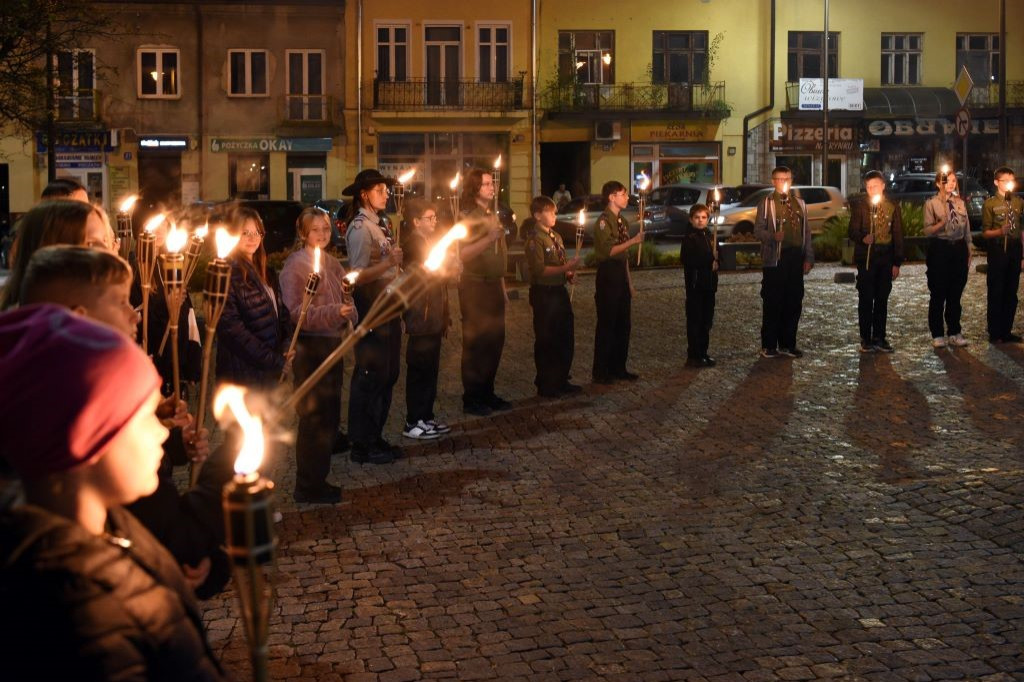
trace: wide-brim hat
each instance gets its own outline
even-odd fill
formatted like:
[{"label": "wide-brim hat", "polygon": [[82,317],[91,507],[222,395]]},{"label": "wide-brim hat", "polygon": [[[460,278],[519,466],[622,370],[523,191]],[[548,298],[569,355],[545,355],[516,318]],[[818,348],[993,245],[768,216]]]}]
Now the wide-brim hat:
[{"label": "wide-brim hat", "polygon": [[356,176],[353,182],[342,191],[342,196],[356,196],[358,192],[382,183],[391,186],[396,182],[394,178],[387,177],[383,175],[376,169],[366,169],[359,172]]}]

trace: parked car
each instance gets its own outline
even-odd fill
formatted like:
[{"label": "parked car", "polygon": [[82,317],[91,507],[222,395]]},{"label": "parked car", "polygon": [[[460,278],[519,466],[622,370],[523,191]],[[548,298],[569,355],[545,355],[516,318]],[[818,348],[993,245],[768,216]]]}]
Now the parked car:
[{"label": "parked car", "polygon": [[264,224],[266,234],[263,241],[264,247],[269,254],[289,249],[294,245],[296,238],[296,220],[304,207],[300,202],[287,200],[231,200],[226,202],[222,202],[213,208],[213,212],[236,206],[251,208],[259,214]]},{"label": "parked car", "polygon": [[[607,204],[603,196],[593,194],[572,199],[556,216],[556,230],[568,248],[575,247],[579,212],[584,209],[584,219],[585,225],[583,243],[588,244],[592,243],[595,224]],[[622,211],[622,215],[628,222],[631,236],[639,231],[638,211],[639,207],[639,196],[631,195],[627,207]],[[666,230],[668,226],[665,222],[655,225],[645,221],[645,230],[647,234],[657,234]],[[649,208],[645,208],[646,220],[650,220],[653,214]]]},{"label": "parked car", "polygon": [[[937,189],[934,183],[935,177],[934,173],[906,173],[895,177],[887,194],[893,200],[899,202],[907,202],[917,205],[922,205],[931,197],[936,194]],[[958,184],[960,196],[964,198],[972,231],[980,231],[982,222],[982,212],[984,201],[988,198],[989,194],[982,186],[978,180],[972,177],[964,177],[962,173],[957,173]]]},{"label": "parked car", "polygon": [[349,201],[342,199],[323,199],[315,202],[313,206],[323,211],[328,215],[331,226],[331,238],[329,246],[339,250],[342,253],[346,253],[345,233],[347,228],[346,217]]},{"label": "parked car", "polygon": [[[795,195],[805,201],[807,209],[807,219],[812,233],[816,234],[822,231],[823,224],[827,219],[848,209],[844,198],[837,188],[826,186],[796,186],[791,189]],[[729,208],[723,208],[716,222],[719,240],[728,239],[733,233],[748,234],[753,232],[757,207],[774,189],[766,188],[756,192],[740,203]]]},{"label": "parked car", "polygon": [[769,184],[763,183],[748,183],[746,184],[742,184],[735,187],[736,190],[739,194],[739,202],[744,200],[756,192],[763,189],[773,187]]},{"label": "parked car", "polygon": [[650,193],[649,202],[652,212],[651,222],[656,226],[665,225],[663,232],[668,236],[684,236],[689,229],[689,210],[691,206],[698,203],[706,205],[712,199],[717,188],[722,208],[734,206],[740,202],[739,194],[734,187],[691,183],[664,185],[655,189]]}]

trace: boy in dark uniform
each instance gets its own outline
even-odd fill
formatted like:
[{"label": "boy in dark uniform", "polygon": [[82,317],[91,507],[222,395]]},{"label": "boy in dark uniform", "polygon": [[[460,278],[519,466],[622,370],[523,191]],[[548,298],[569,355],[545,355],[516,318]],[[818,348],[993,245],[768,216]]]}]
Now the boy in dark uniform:
[{"label": "boy in dark uniform", "polygon": [[532,200],[530,210],[536,224],[526,238],[524,246],[530,281],[529,299],[533,312],[533,323],[535,335],[534,354],[537,373],[535,383],[540,397],[555,397],[581,391],[580,387],[568,382],[574,351],[574,316],[566,286],[581,261],[577,256],[568,261],[562,239],[554,230],[556,219],[556,206],[553,200],[541,195]]},{"label": "boy in dark uniform", "polygon": [[686,297],[685,305],[687,332],[687,367],[712,367],[717,363],[708,355],[709,337],[713,321],[718,280],[718,260],[712,243],[714,236],[708,231],[709,209],[702,204],[695,204],[690,209],[689,217],[692,228],[683,239],[680,256],[683,265]]},{"label": "boy in dark uniform", "polygon": [[780,166],[773,169],[771,178],[775,191],[766,196],[758,205],[754,229],[755,236],[760,240],[763,265],[761,293],[763,308],[761,335],[762,357],[776,358],[783,355],[799,359],[804,353],[795,345],[804,292],[804,277],[814,265],[814,257],[804,201],[791,195],[792,173],[788,167]]},{"label": "boy in dark uniform", "polygon": [[615,180],[604,183],[602,195],[608,204],[596,223],[594,234],[594,252],[597,263],[595,298],[597,317],[593,366],[593,379],[595,383],[610,384],[617,380],[637,380],[639,376],[626,370],[631,324],[631,309],[632,287],[627,259],[629,248],[643,239],[641,233],[629,238],[628,222],[619,214],[628,205],[629,197],[625,185]]},{"label": "boy in dark uniform", "polygon": [[855,247],[854,255],[858,271],[857,277],[859,330],[861,339],[860,352],[879,351],[889,353],[894,351],[886,337],[887,306],[893,280],[898,278],[904,252],[901,213],[900,206],[884,197],[885,181],[880,171],[872,170],[865,175],[866,198],[853,204],[848,234]]},{"label": "boy in dark uniform", "polygon": [[1007,167],[1000,167],[994,173],[994,183],[997,189],[997,195],[989,198],[984,202],[982,231],[985,238],[988,259],[987,282],[987,324],[990,343],[1012,342],[1017,343],[1022,342],[1022,337],[1011,332],[1018,301],[1018,289],[1022,264],[1021,215],[1024,205],[1021,198],[1012,194],[1015,184],[1015,172]]},{"label": "boy in dark uniform", "polygon": [[507,299],[504,280],[507,250],[504,230],[494,210],[495,188],[491,172],[477,168],[468,173],[464,184],[463,209],[460,219],[467,227],[469,234],[462,244],[460,254],[464,267],[459,288],[459,297],[463,326],[463,346],[461,370],[464,389],[463,404],[465,413],[481,416],[489,415],[493,410],[508,410],[511,404],[494,393],[494,384],[505,341],[505,307]]}]

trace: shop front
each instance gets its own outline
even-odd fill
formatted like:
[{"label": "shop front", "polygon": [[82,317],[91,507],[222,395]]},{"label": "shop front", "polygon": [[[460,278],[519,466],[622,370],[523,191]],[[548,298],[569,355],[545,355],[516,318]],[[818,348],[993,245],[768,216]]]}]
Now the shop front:
[{"label": "shop front", "polygon": [[681,183],[720,183],[722,175],[722,144],[717,140],[718,123],[709,121],[633,121],[630,125],[630,167],[633,179],[643,172],[652,178],[652,187]]},{"label": "shop front", "polygon": [[1003,153],[998,149],[999,123],[997,118],[973,118],[966,141],[958,135],[953,117],[908,119],[865,119],[863,126],[863,159],[865,168],[880,169],[889,176],[907,172],[932,172],[946,162],[958,169],[966,169],[968,175],[981,178],[1006,161]]},{"label": "shop front", "polygon": [[[108,154],[116,149],[118,145],[116,132],[108,130],[94,131],[59,130],[55,139],[56,163],[56,176],[73,178],[86,187],[92,200],[110,210],[108,166]],[[36,132],[36,150],[40,158],[40,166],[45,168],[47,151],[46,136],[44,132]]]},{"label": "shop front", "polygon": [[239,199],[257,199],[286,198],[308,204],[328,197],[327,157],[333,148],[332,137],[284,137],[268,136],[239,138],[214,137],[210,139],[210,151],[216,155],[226,155],[227,177],[226,190],[228,197]]},{"label": "shop front", "polygon": [[810,119],[784,119],[769,121],[768,153],[773,157],[772,166],[786,166],[792,170],[794,184],[818,185],[822,184],[835,187],[845,194],[858,190],[861,166],[860,151],[860,120],[836,120],[830,123],[828,134],[828,164],[823,178],[821,164],[824,134],[821,122]]}]

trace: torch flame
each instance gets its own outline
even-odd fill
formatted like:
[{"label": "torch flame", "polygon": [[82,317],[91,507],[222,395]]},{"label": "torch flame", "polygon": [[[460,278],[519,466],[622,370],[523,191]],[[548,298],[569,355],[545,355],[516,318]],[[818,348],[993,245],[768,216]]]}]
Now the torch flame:
[{"label": "torch flame", "polygon": [[638,186],[639,191],[643,192],[647,190],[650,184],[650,179],[645,172],[641,171],[641,180]]},{"label": "torch flame", "polygon": [[431,250],[428,257],[424,263],[424,267],[429,271],[436,271],[441,265],[445,258],[448,247],[456,240],[464,239],[468,233],[467,228],[461,223],[457,223],[445,234]]},{"label": "torch flame", "polygon": [[581,209],[578,214],[578,223],[581,227],[585,224],[585,210]]},{"label": "torch flame", "polygon": [[345,275],[343,279],[350,284],[354,285],[359,277],[361,271],[355,270],[349,272]]},{"label": "torch flame", "polygon": [[500,153],[499,155],[495,161],[493,166],[496,170],[501,168],[502,162],[502,156]]},{"label": "torch flame", "polygon": [[131,211],[134,205],[138,199],[138,195],[131,195],[125,198],[119,207],[119,211],[122,213],[127,213]]},{"label": "torch flame", "polygon": [[716,187],[714,191],[714,201],[717,203],[721,202],[720,201],[720,193],[718,187]]},{"label": "torch flame", "polygon": [[1015,182],[1011,179],[1007,184],[1008,189],[1006,190],[1009,192],[1013,192],[1015,188]]},{"label": "torch flame", "polygon": [[250,414],[244,402],[245,389],[237,385],[226,384],[217,393],[214,400],[213,411],[216,418],[220,419],[226,409],[230,409],[243,432],[243,442],[235,462],[234,468],[236,473],[244,476],[256,472],[262,461],[265,445],[261,419]]},{"label": "torch flame", "polygon": [[204,223],[201,227],[197,227],[193,232],[193,236],[200,241],[205,240],[208,235],[209,229],[208,223]]},{"label": "torch flame", "polygon": [[943,164],[941,168],[941,173],[944,175],[948,175],[949,171],[950,173],[950,168],[948,164]]},{"label": "torch flame", "polygon": [[460,179],[460,174],[458,171],[450,183],[450,188],[452,191],[456,190]]},{"label": "torch flame", "polygon": [[314,252],[314,256],[313,273],[320,273],[321,251],[320,246],[316,246]]},{"label": "torch flame", "polygon": [[790,188],[790,184],[789,182],[785,182],[783,186],[782,194],[785,195],[789,193]]},{"label": "torch flame", "polygon": [[218,227],[215,233],[215,237],[217,253],[217,257],[222,260],[226,258],[235,247],[240,239],[240,235],[231,235],[225,227]]},{"label": "torch flame", "polygon": [[403,186],[409,182],[414,176],[416,171],[415,168],[409,170],[398,178],[398,183]]},{"label": "torch flame", "polygon": [[872,196],[871,201],[873,205],[877,206],[880,202],[882,198],[882,194],[880,194]]},{"label": "torch flame", "polygon": [[154,216],[147,221],[144,226],[144,231],[148,233],[153,233],[166,219],[166,214],[161,213]]},{"label": "torch flame", "polygon": [[165,246],[166,250],[170,253],[179,253],[184,246],[188,238],[188,234],[184,229],[180,229],[177,224],[172,222],[171,227],[166,237]]}]

